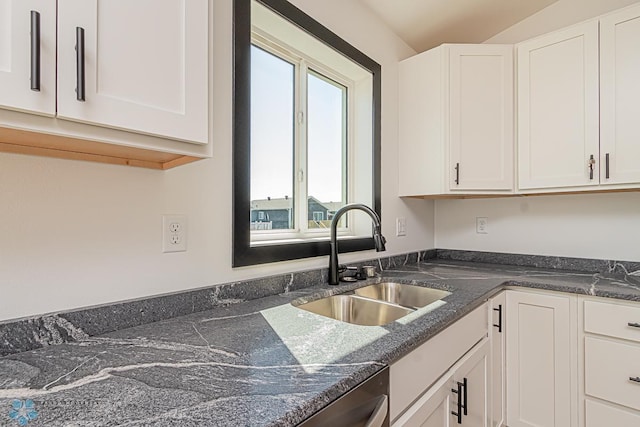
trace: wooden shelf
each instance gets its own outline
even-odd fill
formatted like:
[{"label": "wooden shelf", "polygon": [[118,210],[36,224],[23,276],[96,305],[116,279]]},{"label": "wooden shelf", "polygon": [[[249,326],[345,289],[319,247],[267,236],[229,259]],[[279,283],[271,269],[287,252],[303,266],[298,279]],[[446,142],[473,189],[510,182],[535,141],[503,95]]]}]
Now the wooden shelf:
[{"label": "wooden shelf", "polygon": [[0,152],[42,156],[66,159],[88,161],[163,170],[169,169],[199,160],[202,158],[178,154],[161,152],[150,150],[98,142],[66,137],[0,127]]}]

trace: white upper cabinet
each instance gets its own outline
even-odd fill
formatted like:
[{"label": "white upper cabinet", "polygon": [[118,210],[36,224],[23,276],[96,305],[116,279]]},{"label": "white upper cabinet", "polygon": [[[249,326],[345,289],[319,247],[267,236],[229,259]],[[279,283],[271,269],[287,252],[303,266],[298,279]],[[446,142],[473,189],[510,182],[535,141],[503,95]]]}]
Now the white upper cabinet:
[{"label": "white upper cabinet", "polygon": [[640,108],[638,104],[640,97],[640,51],[639,47],[640,35],[640,4],[605,16],[600,21],[600,90],[601,104],[600,119],[601,145],[600,162],[601,184],[621,184],[640,183]]},{"label": "white upper cabinet", "polygon": [[399,152],[399,190],[401,196],[415,196],[466,193],[478,194],[507,193],[513,189],[513,45],[470,45],[444,45],[400,62]]},{"label": "white upper cabinet", "polygon": [[58,117],[94,124],[192,142],[206,144],[208,139],[208,2],[203,0],[58,0]]},{"label": "white upper cabinet", "polygon": [[0,107],[52,116],[55,114],[56,78],[56,1],[16,0],[0,0]]},{"label": "white upper cabinet", "polygon": [[598,21],[590,21],[585,23],[524,42],[517,46],[518,92],[518,145],[519,189],[535,189],[597,185],[599,181],[598,170],[599,145],[598,64]]},{"label": "white upper cabinet", "polygon": [[513,186],[513,147],[514,143],[513,122],[513,47],[501,45],[450,45],[449,50],[449,100],[450,160],[449,189],[454,191],[463,190],[511,190]]},{"label": "white upper cabinet", "polygon": [[635,5],[600,17],[596,19],[521,43],[517,46],[518,78],[518,188],[526,192],[548,189],[552,191],[624,189],[637,187],[640,182],[640,124],[637,101],[640,97],[640,51],[637,44],[640,39],[640,5]]},{"label": "white upper cabinet", "polygon": [[220,19],[214,9],[222,7],[221,3],[203,0],[0,0],[0,152],[36,155],[167,170],[211,155],[210,133],[212,128],[210,74],[212,64],[222,62],[214,53],[216,46],[212,43],[214,20]]}]

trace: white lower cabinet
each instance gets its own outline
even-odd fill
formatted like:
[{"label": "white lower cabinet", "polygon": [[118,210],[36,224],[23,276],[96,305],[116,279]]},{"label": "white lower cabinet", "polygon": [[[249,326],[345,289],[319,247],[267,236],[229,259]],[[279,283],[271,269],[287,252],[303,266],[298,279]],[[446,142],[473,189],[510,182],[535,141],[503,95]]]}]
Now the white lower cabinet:
[{"label": "white lower cabinet", "polygon": [[[457,417],[450,413],[457,408],[458,399],[452,391],[458,389],[457,381],[464,383],[465,375],[467,379],[467,401],[473,403],[467,407],[467,415],[461,418],[469,420],[478,418],[484,419],[486,415],[478,415],[479,408],[486,412],[487,404],[487,385],[489,364],[488,357],[489,353],[487,323],[488,304],[479,307],[425,343],[390,366],[390,419],[394,426],[457,425]],[[436,405],[432,399],[438,400],[441,396],[437,389],[444,380],[447,384],[447,393],[452,394],[451,402],[442,401]],[[447,410],[447,417],[442,418],[444,424],[434,424],[439,417],[437,413],[448,405],[453,405],[451,410]],[[481,387],[483,391],[480,397],[471,397],[470,391],[476,392],[477,387]],[[483,386],[477,386],[479,377],[485,382]],[[473,424],[469,421],[465,425],[471,426],[487,424]],[[481,341],[482,345],[476,346]]]},{"label": "white lower cabinet", "polygon": [[489,342],[487,338],[465,356],[453,370],[452,411],[456,413],[463,412],[459,416],[452,413],[453,425],[461,425],[465,427],[487,427],[489,423],[489,395],[490,349]]},{"label": "white lower cabinet", "polygon": [[630,343],[611,341],[606,339],[587,336],[584,344],[585,360],[585,394],[625,406],[640,411],[640,346]]},{"label": "white lower cabinet", "polygon": [[394,364],[390,368],[390,417],[393,427],[452,427],[457,426],[490,427],[636,427],[640,426],[640,303],[533,290],[508,290],[499,294]]},{"label": "white lower cabinet", "polygon": [[484,338],[446,373],[403,414],[392,426],[397,427],[436,427],[451,426],[486,427],[488,423],[488,406],[490,361],[489,363],[490,347],[488,339]]},{"label": "white lower cabinet", "polygon": [[505,320],[506,312],[506,292],[502,292],[489,301],[489,326],[490,353],[489,404],[490,425],[493,427],[501,427],[505,425],[506,401],[506,324]]},{"label": "white lower cabinet", "polygon": [[577,425],[577,332],[576,297],[571,295],[534,293],[513,291],[507,291],[507,314],[506,318],[507,332],[507,425],[511,427],[568,427]]},{"label": "white lower cabinet", "polygon": [[640,426],[640,413],[628,410],[624,408],[615,407],[595,400],[587,399],[586,402],[586,427],[601,427],[605,426],[628,427],[635,427]]},{"label": "white lower cabinet", "polygon": [[579,305],[580,321],[580,364],[583,368],[580,384],[581,414],[581,427],[596,427],[608,425],[619,427],[640,427],[640,304],[589,297],[582,297]]},{"label": "white lower cabinet", "polygon": [[451,412],[452,398],[451,399],[452,390],[451,386],[452,380],[452,375],[447,373],[422,396],[392,425],[396,427],[404,426],[408,427],[412,426],[427,427],[445,427],[452,426],[452,416]]}]

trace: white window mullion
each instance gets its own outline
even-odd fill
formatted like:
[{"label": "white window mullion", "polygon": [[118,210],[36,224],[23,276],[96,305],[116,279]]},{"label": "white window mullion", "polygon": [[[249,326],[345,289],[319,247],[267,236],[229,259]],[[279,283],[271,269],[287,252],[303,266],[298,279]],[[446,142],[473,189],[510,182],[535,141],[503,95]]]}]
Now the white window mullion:
[{"label": "white window mullion", "polygon": [[307,179],[307,72],[307,63],[302,59],[296,67],[296,109],[297,113],[296,122],[296,138],[295,142],[296,158],[296,216],[298,230],[302,233],[306,233],[308,229],[308,204],[307,200],[308,196]]},{"label": "white window mullion", "polygon": [[[345,85],[346,89],[346,95],[344,99],[343,112],[343,118],[345,125],[345,129],[343,137],[347,139],[343,142],[343,171],[345,178],[343,182],[343,202],[346,204],[354,202],[355,186],[355,177],[353,176],[356,166],[356,162],[355,131],[355,127],[351,125],[353,123],[352,119],[355,113],[354,109],[355,107],[354,90],[352,90],[352,85]],[[347,218],[347,223],[345,228],[348,233],[353,233],[355,229],[354,222],[352,216]]]}]

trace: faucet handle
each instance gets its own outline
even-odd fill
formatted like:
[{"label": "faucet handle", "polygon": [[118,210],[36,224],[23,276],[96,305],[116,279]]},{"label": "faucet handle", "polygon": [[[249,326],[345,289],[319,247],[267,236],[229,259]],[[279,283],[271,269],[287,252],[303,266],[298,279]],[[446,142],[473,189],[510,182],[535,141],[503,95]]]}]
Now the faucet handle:
[{"label": "faucet handle", "polygon": [[338,267],[338,272],[342,273],[346,271],[357,271],[358,268],[354,266],[349,266],[342,264],[341,263]]},{"label": "faucet handle", "polygon": [[[339,281],[353,281],[356,279],[358,272],[358,268],[354,266],[339,265],[338,270],[338,275]],[[345,274],[348,272],[354,272],[354,273],[347,275]]]}]

